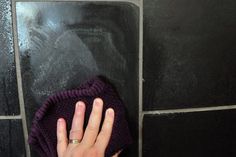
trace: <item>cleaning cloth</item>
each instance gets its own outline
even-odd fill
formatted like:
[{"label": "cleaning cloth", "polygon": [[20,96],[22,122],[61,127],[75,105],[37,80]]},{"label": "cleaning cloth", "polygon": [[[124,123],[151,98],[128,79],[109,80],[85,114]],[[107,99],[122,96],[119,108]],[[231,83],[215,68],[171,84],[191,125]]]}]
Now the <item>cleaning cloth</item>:
[{"label": "cleaning cloth", "polygon": [[65,91],[63,91],[49,97],[41,107],[37,111],[33,120],[31,130],[28,141],[31,146],[36,150],[41,157],[57,157],[57,153],[56,146],[57,145],[56,128],[57,120],[60,118],[65,118],[67,125],[67,133],[69,133],[71,126],[74,113],[75,107],[76,102],[81,101],[85,103],[86,107],[84,127],[85,128],[88,122],[89,117],[92,109],[93,100],[98,97],[103,100],[103,118],[104,120],[105,110],[109,108],[113,108],[115,112],[115,117],[113,127],[113,129],[109,143],[105,152],[105,157],[110,157],[120,150],[126,148],[132,141],[127,121],[125,117],[125,108],[123,102],[114,88],[107,79],[99,76],[96,76],[89,80],[88,80],[82,84],[76,89]]}]

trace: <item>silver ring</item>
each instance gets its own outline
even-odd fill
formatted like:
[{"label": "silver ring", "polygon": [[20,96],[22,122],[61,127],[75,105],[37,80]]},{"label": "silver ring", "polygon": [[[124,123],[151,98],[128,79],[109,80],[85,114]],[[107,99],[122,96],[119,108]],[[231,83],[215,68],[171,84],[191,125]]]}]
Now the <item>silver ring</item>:
[{"label": "silver ring", "polygon": [[70,138],[69,143],[74,144],[79,144],[80,142],[80,140],[78,139],[71,139]]}]

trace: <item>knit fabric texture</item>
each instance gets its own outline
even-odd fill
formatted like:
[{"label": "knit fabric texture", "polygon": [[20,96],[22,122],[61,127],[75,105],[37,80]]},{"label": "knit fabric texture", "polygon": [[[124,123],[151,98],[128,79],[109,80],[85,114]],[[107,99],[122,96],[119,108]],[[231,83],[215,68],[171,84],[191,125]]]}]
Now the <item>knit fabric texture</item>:
[{"label": "knit fabric texture", "polygon": [[126,148],[132,141],[127,122],[125,116],[125,111],[124,104],[120,98],[118,94],[110,83],[104,78],[97,76],[83,83],[79,88],[71,90],[60,92],[53,95],[49,97],[41,107],[37,111],[33,120],[31,130],[28,141],[32,148],[36,150],[41,157],[57,157],[57,153],[56,146],[57,145],[56,128],[57,120],[60,118],[65,118],[67,125],[67,133],[69,133],[71,126],[74,113],[75,107],[76,102],[81,101],[85,103],[86,107],[84,129],[86,128],[88,121],[92,108],[93,100],[98,97],[103,100],[103,115],[102,121],[104,118],[105,110],[109,108],[113,108],[115,112],[115,117],[113,127],[113,129],[110,140],[105,152],[105,157],[110,157],[120,150]]}]

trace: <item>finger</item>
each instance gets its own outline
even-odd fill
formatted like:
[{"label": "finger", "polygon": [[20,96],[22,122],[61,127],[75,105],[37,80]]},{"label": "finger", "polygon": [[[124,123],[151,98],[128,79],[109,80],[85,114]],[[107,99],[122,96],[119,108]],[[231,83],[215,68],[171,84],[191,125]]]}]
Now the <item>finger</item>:
[{"label": "finger", "polygon": [[72,125],[69,137],[69,139],[78,139],[79,141],[82,140],[83,134],[84,117],[85,111],[85,104],[81,101],[77,102],[76,104],[74,116],[72,121]]},{"label": "finger", "polygon": [[117,152],[116,154],[111,157],[118,157],[119,154]]},{"label": "finger", "polygon": [[67,134],[66,127],[66,123],[64,119],[63,118],[59,118],[61,119],[58,119],[57,126],[57,149],[58,157],[62,157],[63,155],[66,150],[68,143]]},{"label": "finger", "polygon": [[104,120],[102,128],[97,138],[96,143],[95,142],[96,148],[97,146],[99,150],[104,150],[104,152],[109,142],[111,136],[113,124],[114,122],[114,118],[115,114],[113,109],[110,108],[106,110],[105,120]]},{"label": "finger", "polygon": [[118,157],[121,152],[120,150],[119,152],[118,152],[114,155],[111,157]]},{"label": "finger", "polygon": [[120,151],[119,151],[114,155],[111,157],[118,157],[122,151],[121,149]]},{"label": "finger", "polygon": [[102,115],[103,103],[102,99],[98,98],[96,98],[93,103],[93,105],[92,112],[91,112],[88,124],[86,128],[82,142],[83,144],[84,142],[85,146],[89,147],[93,145],[94,145],[95,141],[99,131],[99,128],[101,120]]}]

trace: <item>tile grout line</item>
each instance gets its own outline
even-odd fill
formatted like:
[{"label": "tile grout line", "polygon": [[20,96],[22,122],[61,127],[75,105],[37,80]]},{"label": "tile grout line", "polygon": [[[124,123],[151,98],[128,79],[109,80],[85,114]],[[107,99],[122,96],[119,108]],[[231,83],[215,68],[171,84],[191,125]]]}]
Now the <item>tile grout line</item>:
[{"label": "tile grout line", "polygon": [[22,82],[21,72],[20,65],[20,57],[18,48],[18,44],[17,38],[18,40],[17,31],[16,24],[17,26],[16,19],[16,2],[13,0],[12,1],[12,14],[13,20],[12,18],[13,30],[14,45],[15,55],[15,61],[16,67],[17,81],[18,91],[19,99],[20,109],[20,113],[22,120],[23,132],[24,136],[25,148],[26,153],[26,157],[30,157],[30,147],[29,147],[27,139],[28,139],[28,132],[26,118],[25,108],[24,101],[23,93]]},{"label": "tile grout line", "polygon": [[139,157],[142,157],[142,137],[143,119],[143,106],[142,108],[143,102],[142,104],[143,100],[143,0],[139,0],[140,4],[139,5],[139,115],[138,119],[139,123],[137,124],[139,124],[138,128],[139,126],[138,132],[139,130],[138,147],[139,147],[138,150]]},{"label": "tile grout line", "polygon": [[14,0],[12,1],[19,2],[127,2],[132,3],[138,6],[139,6],[139,2],[135,0]]},{"label": "tile grout line", "polygon": [[231,105],[227,106],[221,106],[209,107],[205,107],[191,108],[177,109],[161,110],[145,111],[143,111],[143,114],[146,115],[154,115],[158,114],[156,115],[166,114],[181,113],[186,113],[199,112],[214,111],[227,110],[236,109],[236,105]]},{"label": "tile grout line", "polygon": [[21,119],[21,115],[15,115],[13,116],[0,116],[0,120],[8,120],[17,119]]}]

